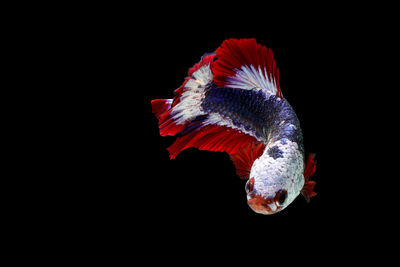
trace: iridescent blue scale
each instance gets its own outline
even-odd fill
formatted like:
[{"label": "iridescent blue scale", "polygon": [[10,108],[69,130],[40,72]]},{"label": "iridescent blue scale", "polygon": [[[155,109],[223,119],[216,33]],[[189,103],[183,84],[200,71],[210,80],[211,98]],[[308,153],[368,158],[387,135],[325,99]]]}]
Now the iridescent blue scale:
[{"label": "iridescent blue scale", "polygon": [[216,88],[212,83],[207,86],[204,99],[201,105],[205,113],[217,113],[224,117],[229,118],[236,127],[241,128],[251,132],[256,136],[268,142],[270,138],[278,139],[289,140],[298,143],[301,151],[303,151],[302,140],[302,135],[298,119],[294,111],[287,101],[274,95],[267,96],[260,90],[247,90],[232,88]]}]

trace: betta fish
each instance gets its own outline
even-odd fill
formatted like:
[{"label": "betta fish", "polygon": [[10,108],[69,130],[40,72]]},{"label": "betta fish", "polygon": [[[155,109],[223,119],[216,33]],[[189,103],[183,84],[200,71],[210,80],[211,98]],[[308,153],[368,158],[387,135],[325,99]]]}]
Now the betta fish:
[{"label": "betta fish", "polygon": [[248,180],[245,186],[248,205],[258,214],[273,214],[285,209],[301,192],[307,201],[316,194],[313,190],[315,182],[308,179],[316,171],[315,154],[310,154],[306,160],[304,154],[303,137],[299,121],[293,109],[283,96],[279,83],[279,73],[271,50],[257,43],[255,39],[227,39],[212,53],[205,54],[189,71],[188,75],[181,86],[174,91],[175,95],[174,99],[156,99],[151,101],[152,110],[158,119],[160,136],[177,136],[176,140],[168,149],[171,159],[175,158],[182,150],[193,147],[203,150],[227,152],[235,166],[237,175]]}]

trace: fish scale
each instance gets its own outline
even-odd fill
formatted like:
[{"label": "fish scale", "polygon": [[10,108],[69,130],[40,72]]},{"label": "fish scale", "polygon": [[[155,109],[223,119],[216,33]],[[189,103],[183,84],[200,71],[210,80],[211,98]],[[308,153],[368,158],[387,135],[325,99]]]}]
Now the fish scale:
[{"label": "fish scale", "polygon": [[312,190],[316,182],[308,180],[316,169],[314,154],[310,154],[305,163],[304,156],[303,137],[298,119],[293,109],[283,96],[279,82],[279,72],[271,50],[257,43],[255,39],[227,39],[212,53],[205,54],[198,63],[189,70],[189,76],[175,92],[175,99],[152,99],[152,109],[159,121],[160,134],[178,137],[168,149],[170,158],[174,159],[181,151],[193,147],[203,150],[225,152],[229,154],[239,177],[247,179],[246,188],[247,202],[251,209],[260,214],[274,214],[284,209],[301,193],[308,200],[317,194]]},{"label": "fish scale", "polygon": [[[272,95],[267,98],[261,91],[247,90],[243,90],[232,88],[217,88],[211,83],[206,89],[205,97],[202,104],[203,112],[210,113],[217,113],[222,116],[230,118],[235,126],[240,127],[248,131],[254,131],[255,135],[262,138],[267,142],[271,136],[282,138],[286,138],[289,140],[300,144],[300,150],[303,151],[302,144],[302,135],[297,117],[287,101],[281,101],[277,97]],[[284,123],[279,125],[282,120]]]}]

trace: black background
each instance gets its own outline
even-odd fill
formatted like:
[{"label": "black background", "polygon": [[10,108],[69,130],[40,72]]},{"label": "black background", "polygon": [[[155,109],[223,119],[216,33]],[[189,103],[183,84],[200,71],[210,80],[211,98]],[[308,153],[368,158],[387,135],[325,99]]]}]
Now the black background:
[{"label": "black background", "polygon": [[[277,225],[291,225],[293,220],[298,221],[299,227],[311,224],[322,224],[335,219],[339,208],[336,200],[346,198],[338,183],[345,171],[341,165],[348,150],[349,131],[342,131],[352,125],[352,118],[358,117],[357,110],[351,103],[356,92],[345,93],[350,73],[345,70],[344,62],[349,62],[348,56],[352,54],[354,47],[346,42],[346,33],[340,34],[329,28],[322,32],[317,30],[297,28],[287,32],[279,27],[272,27],[265,31],[261,28],[250,29],[245,27],[204,32],[193,29],[187,30],[177,27],[172,30],[169,26],[157,28],[157,33],[168,32],[168,40],[159,40],[159,35],[153,36],[150,43],[155,45],[146,56],[145,70],[148,83],[137,92],[142,96],[141,109],[145,118],[138,131],[142,131],[145,157],[141,159],[142,164],[149,166],[150,179],[143,177],[140,182],[143,188],[149,188],[150,202],[152,206],[148,214],[154,212],[183,224],[199,221],[212,222],[229,218],[236,223],[249,224],[253,223],[273,228]],[[300,120],[303,132],[306,153],[312,152],[317,154],[318,170],[314,178],[317,182],[316,189],[318,195],[308,204],[300,197],[281,213],[271,216],[263,216],[254,213],[247,207],[244,188],[245,181],[240,180],[235,174],[234,168],[227,154],[201,151],[190,149],[183,152],[174,160],[170,161],[166,149],[174,141],[172,137],[162,137],[158,136],[157,121],[151,113],[150,100],[158,98],[172,98],[174,89],[180,86],[189,68],[197,62],[204,53],[214,51],[225,38],[255,38],[260,42],[273,50],[280,72],[281,87],[284,95],[295,110]],[[353,147],[358,145],[355,139]]]},{"label": "black background", "polygon": [[[371,223],[380,209],[379,201],[365,189],[366,185],[376,187],[371,177],[380,175],[380,169],[376,169],[378,158],[369,154],[375,126],[371,126],[371,121],[379,121],[376,105],[371,105],[376,82],[367,78],[376,75],[376,61],[370,56],[381,34],[372,30],[372,23],[351,21],[352,16],[345,14],[346,21],[334,15],[324,18],[325,13],[307,17],[286,17],[282,12],[273,17],[251,16],[239,20],[237,16],[216,17],[212,12],[203,12],[195,19],[182,13],[175,17],[149,14],[140,18],[129,14],[102,16],[102,20],[90,21],[80,29],[81,39],[90,41],[76,44],[83,55],[83,67],[96,66],[90,72],[90,81],[82,87],[90,88],[83,102],[92,104],[82,126],[89,129],[90,134],[85,134],[86,150],[80,157],[94,156],[80,164],[90,168],[75,180],[77,184],[75,205],[71,208],[74,216],[71,222],[90,234],[87,238],[129,245],[119,247],[122,251],[132,249],[134,245],[140,246],[140,251],[153,251],[157,253],[173,250],[168,256],[175,261],[183,253],[194,253],[209,249],[218,254],[219,249],[228,245],[240,249],[279,249],[302,252],[308,249],[319,249],[329,253],[328,245],[339,241],[341,246],[333,251],[342,255],[353,253],[351,248],[377,235],[376,226]],[[191,148],[180,153],[176,159],[170,161],[166,148],[173,143],[174,137],[159,137],[157,120],[151,112],[151,99],[172,98],[174,90],[182,84],[189,70],[206,52],[213,52],[226,38],[255,38],[260,43],[272,49],[279,68],[282,93],[296,111],[302,127],[306,154],[316,153],[317,171],[313,178],[317,195],[308,203],[300,196],[282,212],[268,216],[256,214],[247,206],[243,180],[236,176],[234,167],[226,153],[201,151]],[[368,235],[360,226],[369,226]]]},{"label": "black background", "polygon": [[[194,235],[200,238],[206,236],[214,240],[216,235],[225,233],[229,238],[245,239],[250,236],[259,239],[291,235],[298,239],[309,238],[320,240],[334,237],[342,226],[353,227],[346,217],[349,212],[346,199],[350,197],[341,183],[350,184],[348,174],[352,169],[348,167],[349,147],[348,138],[352,138],[353,132],[348,130],[354,118],[358,116],[351,100],[355,92],[345,93],[349,73],[343,67],[354,47],[345,41],[346,37],[329,28],[323,33],[316,30],[297,29],[287,32],[278,27],[270,29],[239,27],[229,29],[206,31],[193,28],[180,28],[181,23],[158,25],[136,39],[143,47],[132,49],[128,62],[138,68],[126,73],[129,81],[124,87],[123,98],[128,107],[125,111],[133,116],[124,115],[127,131],[132,134],[128,147],[124,148],[124,168],[129,170],[122,181],[121,188],[114,188],[128,200],[121,206],[128,211],[135,207],[134,214],[139,213],[138,219],[146,226],[153,225],[151,232],[156,240],[183,238]],[[312,152],[317,154],[317,172],[313,178],[317,183],[315,189],[318,194],[308,205],[301,195],[285,210],[276,215],[265,216],[254,213],[247,205],[244,187],[245,181],[239,179],[227,154],[189,149],[183,152],[174,160],[170,160],[166,148],[173,143],[174,137],[159,137],[157,120],[151,112],[150,100],[160,98],[173,98],[173,91],[181,85],[190,67],[197,63],[204,53],[214,51],[225,38],[254,38],[273,50],[280,72],[281,87],[284,95],[297,113],[303,130],[306,153]],[[355,139],[351,150],[358,146]],[[139,199],[131,202],[131,195]]]}]

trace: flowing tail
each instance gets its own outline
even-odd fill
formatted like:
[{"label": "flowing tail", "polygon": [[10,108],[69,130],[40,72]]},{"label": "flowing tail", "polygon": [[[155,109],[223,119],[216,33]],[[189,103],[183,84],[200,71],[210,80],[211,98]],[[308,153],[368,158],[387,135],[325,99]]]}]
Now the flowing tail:
[{"label": "flowing tail", "polygon": [[[180,152],[189,147],[195,147],[202,150],[217,151],[223,151],[230,154],[240,176],[245,177],[248,173],[248,165],[244,166],[242,160],[248,158],[254,161],[264,149],[264,141],[251,129],[234,123],[228,112],[210,112],[210,109],[204,108],[206,102],[213,107],[220,102],[228,103],[234,99],[237,104],[237,109],[243,109],[243,97],[263,95],[267,96],[274,95],[282,97],[279,86],[278,73],[275,62],[273,58],[272,51],[256,43],[255,39],[228,39],[214,53],[204,55],[199,63],[190,69],[187,77],[181,87],[175,90],[175,99],[156,99],[151,101],[153,112],[159,120],[160,135],[164,136],[169,135],[178,137],[172,146],[168,148],[172,160]],[[207,94],[212,86],[215,93],[210,101],[211,94]],[[247,155],[251,152],[255,155]],[[250,167],[252,162],[248,162]]]},{"label": "flowing tail", "polygon": [[210,66],[216,54],[204,55],[199,63],[189,70],[189,77],[187,77],[181,87],[175,90],[176,97],[173,99],[156,99],[151,101],[153,112],[159,120],[160,136],[172,135],[171,136],[177,135],[178,137],[174,144],[168,148],[171,159],[175,158],[181,151],[190,147],[195,147],[202,150],[217,151],[223,151],[232,154],[238,151],[241,146],[248,143],[257,141],[254,137],[230,127],[230,125],[217,116],[203,111],[201,105],[205,97],[205,93],[207,86],[213,81],[213,76]]}]

